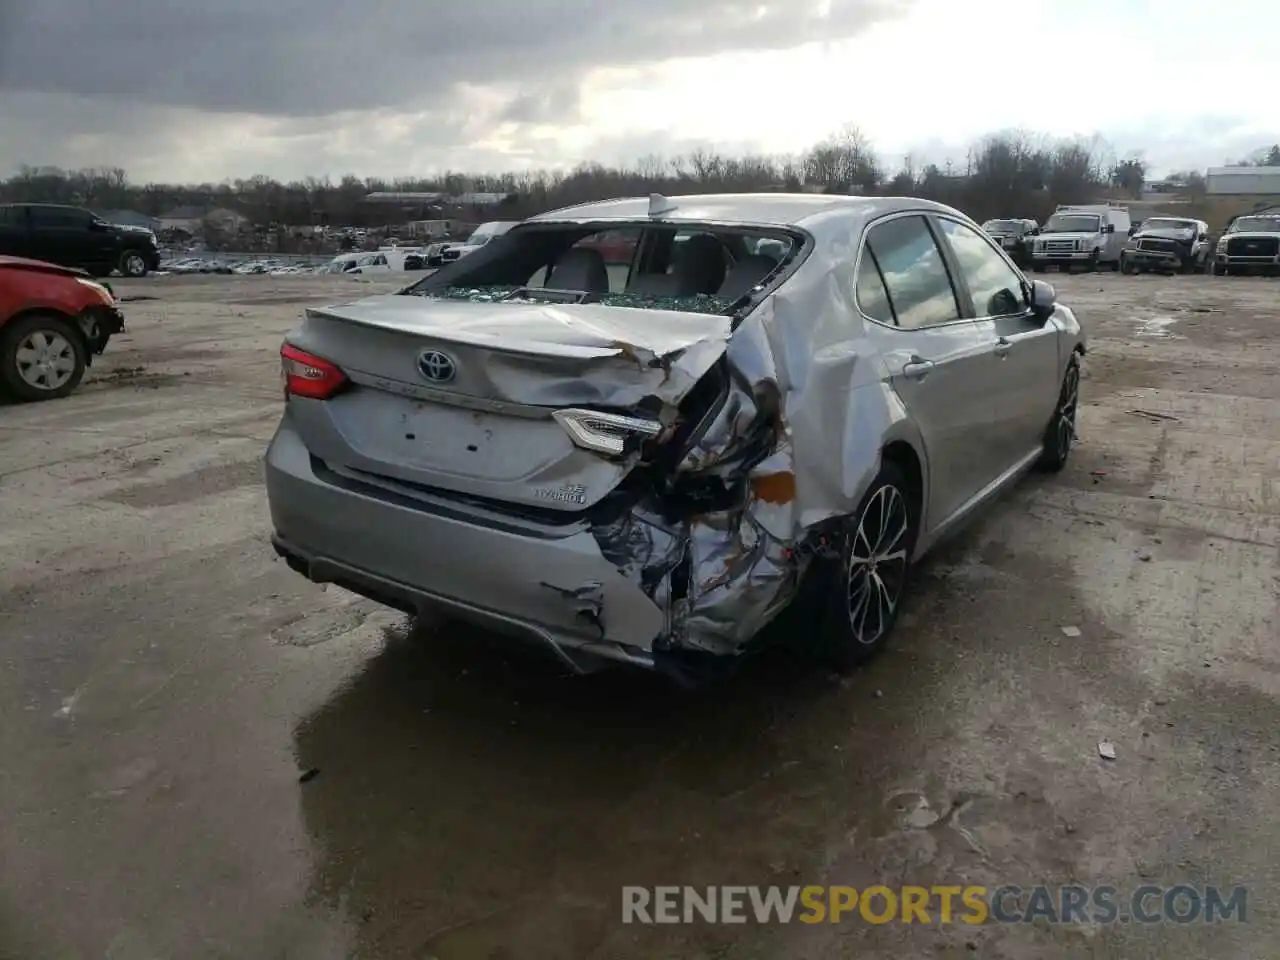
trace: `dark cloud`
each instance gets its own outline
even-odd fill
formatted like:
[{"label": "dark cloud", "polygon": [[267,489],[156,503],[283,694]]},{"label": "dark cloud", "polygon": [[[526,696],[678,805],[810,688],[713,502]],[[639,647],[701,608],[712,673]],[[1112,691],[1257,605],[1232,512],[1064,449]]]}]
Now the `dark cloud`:
[{"label": "dark cloud", "polygon": [[300,179],[310,176],[421,176],[444,170],[503,170],[549,163],[547,152],[525,156],[484,145],[484,137],[492,125],[490,116],[472,113],[465,104],[449,102],[432,109],[407,113],[362,111],[325,117],[275,118],[209,113],[193,109],[82,99],[61,94],[17,93],[4,97],[4,135],[0,137],[0,177],[7,176],[22,164],[70,168],[123,166],[135,181],[210,182],[262,173],[280,179]]},{"label": "dark cloud", "polygon": [[[127,0],[104,6],[107,0],[0,0],[0,177],[22,163],[125,167],[135,179],[211,180],[262,173],[284,179],[353,173],[386,177],[429,174],[443,169],[493,171],[676,154],[701,145],[732,153],[753,151],[750,133],[767,134],[766,126],[744,125],[741,143],[699,144],[644,130],[655,125],[648,113],[635,118],[636,134],[604,140],[577,128],[566,140],[558,134],[579,124],[584,74],[594,67],[642,67],[675,57],[747,50],[780,50],[811,40],[839,40],[903,13],[917,0],[647,0],[642,4],[597,0]],[[1160,119],[1104,135],[1120,154],[1140,149],[1156,169],[1217,163],[1275,140],[1236,118],[1187,116],[1175,124]],[[964,157],[966,143],[876,143],[890,167],[909,149],[918,163]],[[837,117],[855,116],[865,91],[828,91],[822,102]],[[718,90],[713,72],[688,93],[709,108],[737,90]],[[637,71],[636,87],[661,79],[662,66]]]},{"label": "dark cloud", "polygon": [[0,88],[279,116],[303,116],[414,103],[433,95],[446,97],[454,82],[482,85],[571,79],[592,66],[616,66],[732,50],[783,49],[805,42],[851,36],[906,10],[911,0],[645,0],[640,4],[603,0],[291,0],[129,0],[104,7],[102,0],[0,0]]},{"label": "dark cloud", "polygon": [[580,116],[581,88],[578,84],[553,84],[537,90],[516,94],[498,114],[499,122],[523,124],[571,124]]}]

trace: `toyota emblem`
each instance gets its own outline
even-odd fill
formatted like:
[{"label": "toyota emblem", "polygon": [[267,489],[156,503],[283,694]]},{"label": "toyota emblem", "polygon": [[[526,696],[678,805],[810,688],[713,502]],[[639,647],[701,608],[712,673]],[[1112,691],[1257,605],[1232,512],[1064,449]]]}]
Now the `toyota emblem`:
[{"label": "toyota emblem", "polygon": [[424,378],[435,383],[443,383],[451,381],[456,373],[456,365],[454,360],[443,352],[431,350],[421,352],[418,358],[418,369]]}]

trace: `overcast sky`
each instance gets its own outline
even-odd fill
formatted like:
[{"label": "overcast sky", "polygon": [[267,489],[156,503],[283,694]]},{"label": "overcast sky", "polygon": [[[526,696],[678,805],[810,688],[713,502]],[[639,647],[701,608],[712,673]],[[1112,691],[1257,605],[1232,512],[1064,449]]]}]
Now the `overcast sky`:
[{"label": "overcast sky", "polygon": [[0,176],[22,165],[124,166],[134,181],[215,181],[260,173],[284,179],[329,175],[420,176],[444,169],[488,171],[615,161],[706,146],[737,152],[796,153],[844,124],[857,124],[890,167],[908,153],[924,160],[962,159],[967,144],[985,133],[1014,128],[1060,136],[1100,134],[1120,156],[1139,151],[1156,170],[1215,165],[1280,139],[1280,102],[1276,98],[1280,3],[1251,0],[901,0],[466,0],[428,3],[411,0],[127,0],[104,9],[102,0],[0,0]]}]

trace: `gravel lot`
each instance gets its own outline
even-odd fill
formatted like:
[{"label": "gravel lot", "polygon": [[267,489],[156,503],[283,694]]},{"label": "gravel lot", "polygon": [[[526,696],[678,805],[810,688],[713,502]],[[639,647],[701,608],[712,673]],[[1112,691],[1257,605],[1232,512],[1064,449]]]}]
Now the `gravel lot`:
[{"label": "gravel lot", "polygon": [[[118,282],[130,325],[69,400],[0,410],[0,958],[279,958],[714,957],[1254,958],[1273,955],[1280,936],[1277,842],[1280,541],[1280,283],[1265,280],[1103,275],[1051,277],[1091,332],[1079,445],[1062,476],[1030,479],[923,567],[893,648],[871,667],[841,682],[770,657],[724,686],[683,695],[644,675],[565,678],[472,632],[411,625],[345,592],[309,585],[273,559],[258,461],[279,413],[277,343],[305,304],[396,286],[338,278],[164,277]],[[1060,884],[1250,884],[1249,924],[1023,925],[624,926],[619,922],[622,884]],[[1099,758],[1101,740],[1115,743],[1114,761]]]}]

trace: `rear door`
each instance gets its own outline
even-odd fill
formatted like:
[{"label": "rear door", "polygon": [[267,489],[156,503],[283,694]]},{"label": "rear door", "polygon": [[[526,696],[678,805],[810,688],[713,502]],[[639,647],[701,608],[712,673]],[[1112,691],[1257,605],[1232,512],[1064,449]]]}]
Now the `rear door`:
[{"label": "rear door", "polygon": [[26,207],[19,205],[2,205],[0,209],[0,254],[15,256],[31,256]]},{"label": "rear door", "polygon": [[981,322],[991,324],[995,333],[993,374],[988,388],[992,406],[992,445],[1001,471],[1039,447],[1058,393],[1059,343],[1056,328],[1036,318],[1029,309],[1026,280],[981,233],[956,220],[938,216],[935,220],[952,254],[959,280],[973,305],[974,314]]},{"label": "rear door", "polygon": [[89,227],[93,217],[88,212],[69,207],[35,205],[29,208],[32,245],[37,252],[37,258],[62,265],[78,267],[100,264],[106,259],[106,253],[98,248],[101,235],[92,232]]},{"label": "rear door", "polygon": [[867,232],[857,267],[857,301],[863,314],[876,322],[871,331],[888,366],[891,383],[921,432],[926,450],[931,493],[927,528],[941,524],[998,474],[991,425],[990,381],[995,371],[995,332],[990,319],[965,318],[947,263],[924,214],[893,216],[873,224]]}]

